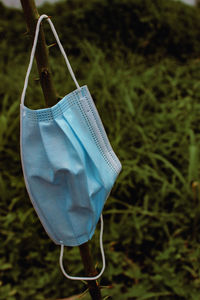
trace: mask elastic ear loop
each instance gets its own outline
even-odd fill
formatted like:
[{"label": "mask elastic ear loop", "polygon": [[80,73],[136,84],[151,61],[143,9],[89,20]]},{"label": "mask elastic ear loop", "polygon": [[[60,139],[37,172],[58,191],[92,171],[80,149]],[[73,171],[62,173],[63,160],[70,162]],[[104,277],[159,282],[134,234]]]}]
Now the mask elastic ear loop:
[{"label": "mask elastic ear loop", "polygon": [[66,63],[71,76],[76,86],[79,91],[79,93],[81,89],[77,81],[71,66],[64,49],[61,43],[57,33],[54,26],[52,22],[47,15],[44,14],[40,16],[37,23],[34,40],[31,53],[29,64],[25,78],[23,91],[21,97],[21,103],[23,106],[24,102],[25,96],[29,78],[32,67],[33,62],[35,54],[40,28],[41,21],[45,18],[47,18],[47,20],[49,23],[55,38],[57,42],[61,52],[62,53]]},{"label": "mask elastic ear loop", "polygon": [[59,259],[60,267],[65,277],[72,280],[87,280],[85,281],[92,280],[97,280],[103,273],[105,269],[106,264],[105,263],[105,256],[103,246],[103,216],[101,214],[101,221],[100,238],[100,246],[102,258],[102,261],[103,265],[101,271],[97,276],[91,277],[76,277],[68,275],[65,271],[63,265],[63,261],[64,245],[61,245],[60,257]]}]

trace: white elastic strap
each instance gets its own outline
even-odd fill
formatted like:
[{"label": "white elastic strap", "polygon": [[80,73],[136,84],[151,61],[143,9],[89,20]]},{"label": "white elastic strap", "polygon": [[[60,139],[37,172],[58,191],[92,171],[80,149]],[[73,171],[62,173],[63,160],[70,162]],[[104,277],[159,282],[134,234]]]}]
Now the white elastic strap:
[{"label": "white elastic strap", "polygon": [[55,38],[57,42],[61,52],[63,55],[69,71],[74,82],[78,90],[79,89],[80,91],[80,87],[76,79],[73,71],[70,64],[64,49],[59,39],[58,35],[52,22],[47,15],[44,14],[40,16],[40,17],[38,20],[35,32],[35,35],[31,53],[30,60],[26,75],[24,85],[23,91],[21,97],[21,104],[24,104],[24,102],[26,91],[28,84],[29,77],[31,70],[35,54],[35,52],[37,44],[41,21],[45,18],[47,18],[47,20],[49,23]]},{"label": "white elastic strap", "polygon": [[101,215],[101,221],[100,238],[100,246],[102,258],[102,263],[103,265],[101,271],[97,276],[91,277],[76,277],[68,275],[65,271],[63,265],[63,261],[64,245],[61,245],[60,258],[59,257],[60,267],[64,275],[65,276],[69,279],[74,280],[87,280],[85,281],[92,280],[97,280],[103,273],[105,269],[105,256],[103,246],[103,216]]}]

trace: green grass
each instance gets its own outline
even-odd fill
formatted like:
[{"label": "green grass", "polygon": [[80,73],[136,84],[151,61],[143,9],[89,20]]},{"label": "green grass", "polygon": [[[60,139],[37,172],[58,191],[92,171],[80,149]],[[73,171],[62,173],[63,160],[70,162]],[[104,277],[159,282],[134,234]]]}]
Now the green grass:
[{"label": "green grass", "polygon": [[[80,85],[87,84],[93,97],[113,147],[123,165],[123,169],[104,208],[105,229],[104,240],[107,264],[106,270],[100,282],[104,296],[119,300],[140,300],[147,299],[160,300],[177,299],[198,300],[200,291],[200,276],[199,269],[200,261],[199,238],[200,202],[191,186],[191,181],[198,181],[199,167],[199,156],[198,151],[200,140],[199,124],[200,120],[200,62],[193,49],[183,64],[183,56],[177,57],[162,52],[160,47],[154,54],[134,51],[131,47],[121,48],[113,44],[113,50],[98,46],[98,42],[85,38],[70,42],[69,57]],[[20,34],[20,41],[25,41],[20,45],[16,45],[16,50],[9,42],[9,36],[2,41],[8,48],[1,48],[1,53],[5,59],[0,62],[1,69],[0,80],[1,107],[0,124],[0,189],[1,193],[0,210],[0,292],[2,300],[53,299],[65,297],[83,292],[86,288],[83,283],[69,281],[63,277],[58,265],[59,249],[46,235],[32,207],[24,187],[19,154],[19,103],[30,52],[25,51],[26,40]],[[51,64],[57,90],[62,97],[75,88],[66,68],[63,60],[56,48],[50,48]],[[37,77],[36,67],[33,69],[26,97],[26,104],[33,108],[44,107],[41,90],[38,82],[33,79]],[[68,271],[75,276],[83,273],[78,248],[68,248],[65,254],[65,260]],[[101,261],[98,242],[99,227],[91,241],[95,261],[100,269]],[[84,15],[86,8],[75,8],[72,15],[79,18]],[[191,8],[180,7],[188,15],[192,14]],[[61,31],[61,24],[64,18],[57,20],[58,31]],[[87,5],[91,11],[93,6],[94,1]],[[22,20],[20,14],[12,12],[18,16],[17,20]],[[145,13],[149,8],[144,6]],[[50,12],[52,7],[47,6]]]}]

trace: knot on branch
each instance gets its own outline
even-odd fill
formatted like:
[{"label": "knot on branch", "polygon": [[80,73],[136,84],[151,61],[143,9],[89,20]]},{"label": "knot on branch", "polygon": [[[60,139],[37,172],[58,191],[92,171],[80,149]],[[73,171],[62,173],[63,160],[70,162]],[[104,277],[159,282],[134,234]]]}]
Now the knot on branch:
[{"label": "knot on branch", "polygon": [[50,76],[50,72],[49,72],[48,68],[45,67],[41,69],[41,78],[46,78]]}]

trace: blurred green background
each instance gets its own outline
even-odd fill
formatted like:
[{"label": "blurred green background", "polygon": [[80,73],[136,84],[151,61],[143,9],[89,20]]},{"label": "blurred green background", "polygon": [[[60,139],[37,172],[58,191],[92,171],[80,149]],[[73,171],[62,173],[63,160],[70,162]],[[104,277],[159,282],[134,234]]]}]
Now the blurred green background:
[{"label": "blurred green background", "polygon": [[[103,295],[116,300],[142,300],[147,299],[160,300],[200,300],[200,239],[199,154],[200,132],[199,128],[200,112],[200,10],[172,0],[99,0],[77,1],[67,0],[53,5],[47,4],[39,8],[39,12],[50,15],[66,50],[80,85],[88,84],[112,145],[123,165],[123,169],[104,208],[105,229],[104,239],[107,267],[100,281]],[[0,300],[35,300],[63,298],[86,291],[85,283],[70,281],[64,278],[58,264],[59,248],[48,238],[33,209],[25,189],[22,173],[19,152],[19,103],[31,48],[30,38],[25,34],[26,27],[22,11],[6,8],[0,3],[0,111],[0,271]],[[57,90],[62,97],[75,88],[58,48],[54,47],[49,49],[51,66]],[[26,105],[35,108],[44,107],[41,89],[37,77],[37,70],[34,65],[26,97]],[[77,276],[84,273],[77,247],[67,249],[65,253],[65,263],[69,273]],[[99,229],[98,227],[91,243],[95,263],[101,268],[101,260],[98,241]],[[52,44],[54,39],[47,24],[43,24],[48,44]]]}]

